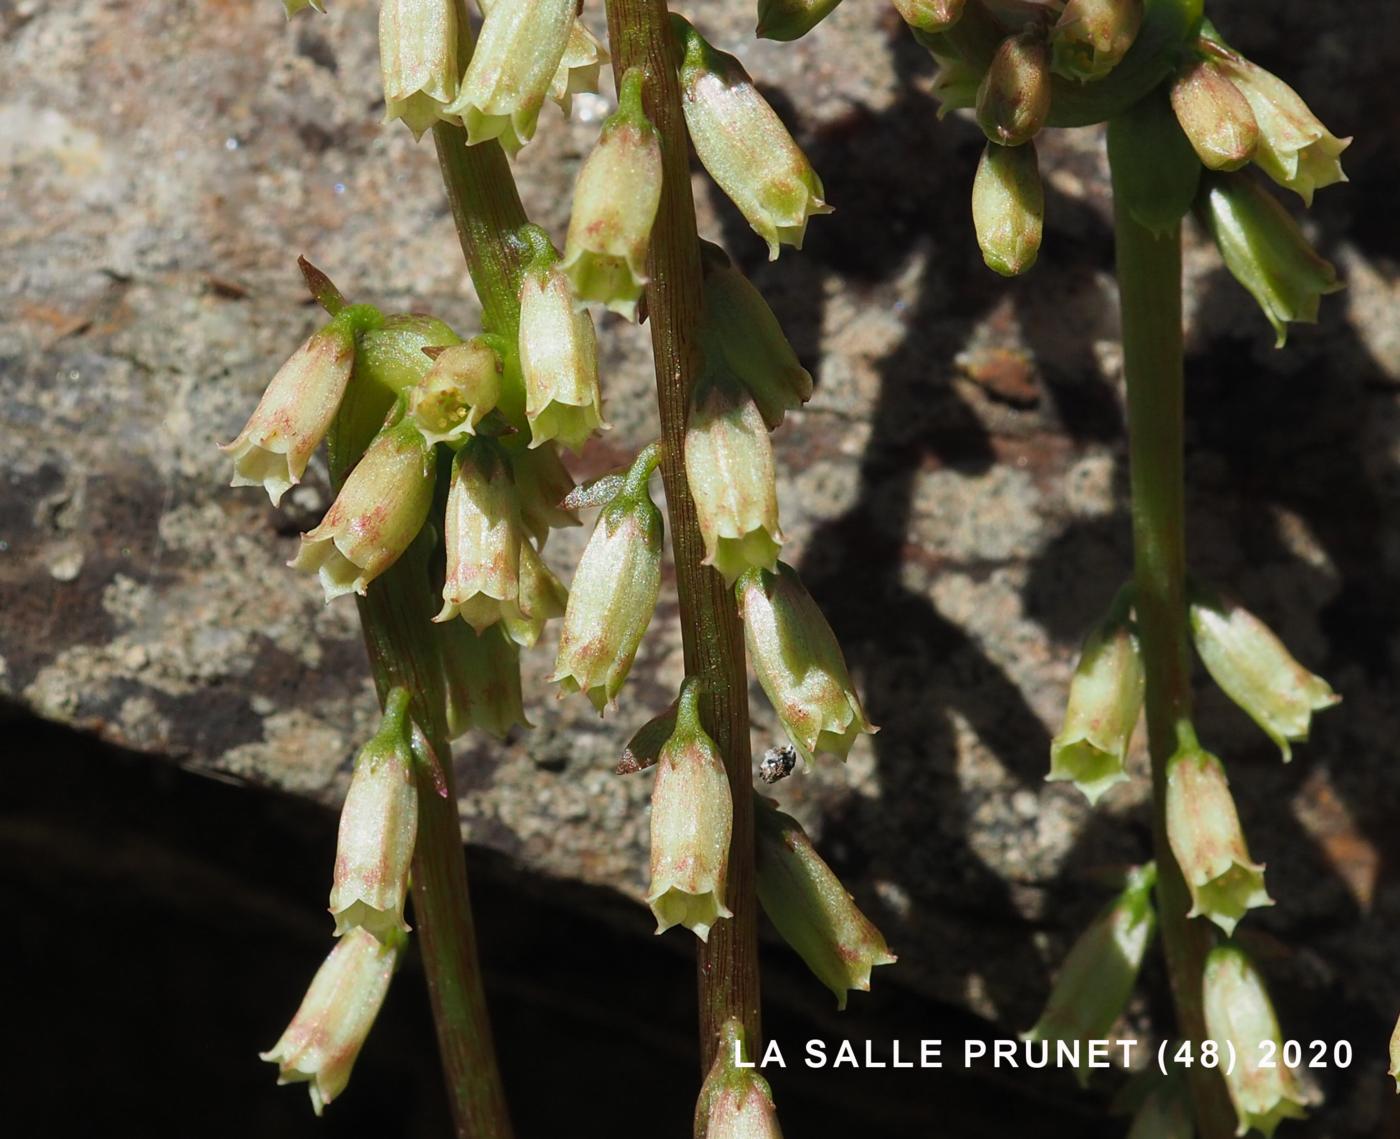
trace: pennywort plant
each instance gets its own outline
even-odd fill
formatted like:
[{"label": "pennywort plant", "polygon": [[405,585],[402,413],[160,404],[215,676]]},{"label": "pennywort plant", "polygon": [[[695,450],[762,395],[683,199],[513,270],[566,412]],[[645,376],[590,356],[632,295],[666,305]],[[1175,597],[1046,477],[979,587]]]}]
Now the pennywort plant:
[{"label": "pennywort plant", "polygon": [[[303,535],[291,567],[319,578],[327,603],[355,597],[384,716],[357,760],[342,815],[330,900],[337,942],[283,1038],[266,1054],[284,1081],[307,1081],[317,1113],[342,1092],[412,933],[420,944],[458,1135],[511,1135],[482,987],[453,787],[452,740],[473,729],[500,737],[530,727],[520,692],[520,653],[535,648],[550,620],[562,621],[552,682],[606,714],[623,706],[625,682],[657,607],[668,530],[684,647],[685,681],[669,708],[646,709],[617,770],[652,779],[650,904],[660,932],[677,926],[697,935],[701,1062],[695,1133],[715,1138],[780,1134],[770,1088],[736,1061],[762,1049],[756,931],[759,905],[841,1003],[893,957],[794,820],[753,798],[744,647],[793,744],[760,772],[769,783],[823,753],[844,759],[857,735],[872,732],[833,632],[781,552],[774,431],[812,395],[812,383],[763,298],[720,248],[700,241],[688,175],[691,149],[776,258],[784,246],[800,248],[809,218],[831,212],[816,172],[741,64],[660,0],[608,0],[606,45],[583,21],[577,0],[477,0],[382,0],[378,30],[386,120],[432,136],[462,249],[482,310],[480,328],[460,332],[441,319],[349,303],[327,274],[301,259],[301,272],[327,320],[276,374],[244,429],[228,446],[235,486],[262,485],[275,506],[324,441],[335,499],[320,524]],[[577,487],[565,461],[607,428],[595,316],[604,311],[651,327],[660,434],[621,469]],[[582,91],[593,91],[611,61],[619,102],[579,171],[563,244],[528,221],[508,161]],[[543,557],[549,534],[596,509],[591,536],[567,588]],[[776,28],[798,35],[835,4],[765,4]],[[658,470],[665,488],[665,515],[652,497]],[[288,16],[321,4],[284,0]]]}]

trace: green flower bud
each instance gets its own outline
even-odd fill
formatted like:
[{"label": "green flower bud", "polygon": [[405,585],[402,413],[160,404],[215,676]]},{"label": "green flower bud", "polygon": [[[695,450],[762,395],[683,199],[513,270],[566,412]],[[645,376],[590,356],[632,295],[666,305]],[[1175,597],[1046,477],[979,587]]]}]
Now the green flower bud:
[{"label": "green flower bud", "polygon": [[385,123],[401,118],[417,139],[438,120],[451,117],[445,109],[457,96],[459,72],[457,61],[458,33],[456,7],[452,0],[381,0],[379,31],[381,72],[386,108]]},{"label": "green flower bud", "polygon": [[704,308],[700,334],[707,361],[721,360],[752,396],[769,431],[780,426],[787,411],[801,407],[813,394],[812,376],[801,365],[777,319],[759,291],[749,281],[717,246],[705,245]]},{"label": "green flower bud", "polygon": [[1122,59],[1134,41],[1142,24],[1143,0],[1068,0],[1050,34],[1053,72],[1075,81],[1090,82],[1104,78]]},{"label": "green flower bud", "polygon": [[1229,936],[1248,909],[1274,904],[1264,886],[1264,866],[1251,860],[1222,762],[1214,756],[1199,749],[1185,749],[1170,758],[1167,771],[1166,811],[1168,840],[1190,892],[1193,905],[1188,917],[1206,916]]},{"label": "green flower bud", "polygon": [[1007,147],[1016,147],[1028,142],[1044,127],[1051,106],[1051,79],[1048,47],[1041,32],[1033,27],[1024,32],[1004,39],[995,54],[979,88],[976,104],[977,122],[991,142]]},{"label": "green flower bud", "polygon": [[575,19],[571,27],[565,50],[550,86],[549,94],[567,117],[571,113],[572,97],[579,93],[597,93],[601,68],[610,58],[608,51],[580,19]]},{"label": "green flower bud", "polygon": [[787,42],[799,39],[827,17],[840,4],[841,0],[758,0],[757,11],[758,24],[755,33],[756,37]]},{"label": "green flower bud", "polygon": [[[1203,983],[1203,1001],[1206,1032],[1220,1047],[1223,1056],[1232,1044],[1235,1060],[1232,1067],[1222,1062],[1220,1069],[1237,1115],[1239,1136],[1253,1128],[1270,1137],[1283,1119],[1304,1119],[1306,1099],[1295,1074],[1284,1062],[1280,1028],[1263,980],[1241,948],[1231,944],[1214,947],[1206,960]],[[1264,1047],[1265,1041],[1273,1044],[1272,1050]]]},{"label": "green flower bud", "polygon": [[475,728],[503,739],[516,724],[528,728],[532,726],[524,714],[518,648],[499,625],[490,627],[478,635],[465,622],[451,621],[432,626],[442,668],[449,738],[455,739]]},{"label": "green flower bud", "polygon": [[598,143],[581,168],[575,187],[572,211],[562,267],[567,274],[578,302],[595,301],[631,321],[647,281],[646,266],[649,238],[661,196],[662,162],[659,134],[643,112],[641,97],[644,74],[641,68],[631,68],[623,79],[618,111],[605,122]]},{"label": "green flower bud", "polygon": [[835,994],[839,1009],[845,1010],[848,990],[869,991],[872,968],[896,962],[880,932],[857,907],[829,866],[824,862],[798,822],[763,799],[755,799],[756,885],[759,902],[781,936],[802,958],[814,975]]},{"label": "green flower bud", "polygon": [[1276,331],[1276,346],[1285,344],[1287,322],[1315,323],[1321,296],[1343,289],[1333,266],[1313,250],[1291,216],[1274,197],[1248,177],[1204,177],[1196,206],[1197,214],[1213,238],[1231,275],[1254,297]]},{"label": "green flower bud", "polygon": [[220,448],[233,456],[234,470],[231,486],[263,486],[275,506],[290,487],[300,482],[312,454],[328,431],[350,380],[355,358],[355,334],[349,322],[338,318],[311,336],[276,373],[238,437]]},{"label": "green flower bud", "polygon": [[660,458],[654,447],[646,449],[634,464],[623,489],[604,507],[576,571],[566,607],[554,674],[551,678],[564,692],[583,691],[600,713],[620,691],[652,615],[659,591],[663,532],[662,516],[650,497],[646,482]]},{"label": "green flower bud", "polygon": [[276,1044],[260,1058],[279,1065],[279,1085],[307,1081],[313,1109],[317,1115],[347,1087],[353,1065],[380,1009],[400,953],[397,943],[383,944],[368,930],[355,928],[340,939],[317,972],[295,1016]]},{"label": "green flower bud", "polygon": [[445,517],[446,573],[442,591],[443,607],[433,620],[440,623],[460,616],[478,633],[501,620],[520,618],[520,559],[522,532],[513,479],[506,458],[490,440],[481,439],[468,444],[453,460]]},{"label": "green flower bud", "polygon": [[801,248],[809,217],[833,212],[823,199],[822,182],[774,110],[760,94],[738,59],[713,47],[682,17],[671,17],[683,52],[680,73],[682,108],[695,151],[707,171],[769,247],[769,260],[778,258],[780,244]]},{"label": "green flower bud", "polygon": [[965,5],[965,0],[894,0],[894,6],[907,25],[919,31],[937,33],[946,31],[959,21]]},{"label": "green flower bud", "polygon": [[979,247],[987,267],[1004,276],[1016,276],[1029,270],[1036,261],[1042,237],[1044,210],[1044,195],[1039,173],[1037,155],[1033,143],[1012,147],[987,143],[977,169],[972,194],[972,214]]},{"label": "green flower bud", "polygon": [[515,611],[503,612],[504,628],[508,636],[518,645],[525,648],[533,647],[541,636],[547,622],[563,615],[566,608],[568,592],[552,571],[547,567],[529,539],[525,538],[520,542],[519,559],[519,595]]},{"label": "green flower bud", "polygon": [[754,1058],[748,1055],[744,1031],[737,1019],[730,1018],[722,1027],[716,1056],[698,1097],[693,1132],[696,1139],[783,1139],[768,1082],[753,1068],[739,1068],[738,1059],[753,1065]]},{"label": "green flower bud", "polygon": [[782,537],[779,527],[775,462],[767,429],[755,401],[730,377],[711,368],[695,387],[685,435],[684,452],[686,472],[706,550],[705,564],[713,566],[729,583],[750,567],[775,568]]},{"label": "green flower bud", "polygon": [[1137,637],[1129,619],[1127,598],[1122,596],[1087,638],[1071,682],[1066,712],[1060,731],[1051,742],[1049,781],[1073,781],[1093,804],[1113,786],[1128,779],[1124,766],[1131,739],[1144,704],[1144,674]]},{"label": "green flower bud", "polygon": [[1325,680],[1309,672],[1290,655],[1284,645],[1262,621],[1234,602],[1203,593],[1191,599],[1190,620],[1195,646],[1213,680],[1279,746],[1284,762],[1292,760],[1290,742],[1306,742],[1313,713],[1333,706],[1341,701]]},{"label": "green flower bud", "polygon": [[779,562],[776,574],[753,569],[742,576],[735,588],[753,670],[793,743],[809,762],[816,752],[831,753],[844,761],[857,734],[878,731],[866,718],[835,635],[793,568]]},{"label": "green flower bud", "polygon": [[450,327],[436,318],[416,312],[386,316],[379,325],[370,329],[361,337],[355,364],[356,386],[362,380],[387,394],[405,395],[427,375],[433,363],[432,356],[423,350],[459,345],[462,340]]},{"label": "green flower bud", "polygon": [[551,89],[569,43],[576,16],[576,0],[515,0],[509,3],[492,3],[486,6],[483,25],[456,98],[447,108],[447,113],[460,116],[468,132],[469,146],[496,138],[511,156],[533,137],[540,110]]},{"label": "green flower bud", "polygon": [[[1102,911],[1076,941],[1065,960],[1038,1023],[1023,1037],[1028,1041],[1085,1041],[1105,1039],[1125,1009],[1156,926],[1151,894],[1156,881],[1156,866],[1150,863],[1130,873],[1124,891]],[[1090,1070],[1086,1063],[1075,1068],[1081,1087],[1087,1084]]]},{"label": "green flower bud", "polygon": [[1171,103],[1182,129],[1204,166],[1211,170],[1230,171],[1245,165],[1254,155],[1259,143],[1258,125],[1248,100],[1224,72],[1211,61],[1195,60],[1177,75],[1171,86]]},{"label": "green flower bud", "polygon": [[1339,156],[1351,143],[1351,138],[1338,139],[1320,122],[1300,96],[1278,77],[1227,49],[1207,44],[1216,51],[1219,70],[1234,83],[1249,104],[1258,126],[1259,140],[1254,156],[1255,163],[1275,182],[1298,193],[1310,207],[1315,190],[1348,180],[1339,163]]},{"label": "green flower bud", "polygon": [[395,931],[409,932],[404,913],[417,827],[418,801],[408,718],[408,692],[396,687],[389,695],[379,731],[360,751],[340,818],[338,844],[329,907],[336,920],[336,936],[356,928],[366,929],[381,941],[389,941]]},{"label": "green flower bud", "polygon": [[574,481],[564,466],[553,442],[526,450],[512,450],[513,469],[523,525],[539,547],[543,548],[551,529],[578,526],[580,522],[575,512],[563,504],[574,487]]},{"label": "green flower bud", "polygon": [[543,234],[530,237],[538,243],[534,257],[524,273],[520,298],[519,345],[520,366],[526,390],[526,412],[531,434],[531,448],[554,438],[577,453],[594,431],[606,427],[602,419],[600,388],[598,384],[596,339],[591,315],[576,306],[570,282]]},{"label": "green flower bud", "polygon": [[496,351],[481,337],[475,337],[464,343],[434,350],[432,364],[422,379],[408,393],[408,410],[428,443],[454,443],[467,436],[475,435],[475,428],[488,413],[496,408],[501,396],[502,362]]},{"label": "green flower bud", "polygon": [[318,526],[302,535],[300,549],[290,567],[319,576],[327,602],[349,592],[364,594],[369,583],[390,567],[407,548],[424,524],[433,499],[435,455],[411,420],[405,420],[380,432],[349,474],[333,504]]},{"label": "green flower bud", "polygon": [[657,920],[657,934],[681,924],[705,941],[715,921],[733,916],[724,901],[732,821],[732,806],[728,776],[716,744],[701,726],[698,705],[698,684],[691,678],[682,686],[673,733],[659,753],[652,796],[650,878],[647,902]]}]

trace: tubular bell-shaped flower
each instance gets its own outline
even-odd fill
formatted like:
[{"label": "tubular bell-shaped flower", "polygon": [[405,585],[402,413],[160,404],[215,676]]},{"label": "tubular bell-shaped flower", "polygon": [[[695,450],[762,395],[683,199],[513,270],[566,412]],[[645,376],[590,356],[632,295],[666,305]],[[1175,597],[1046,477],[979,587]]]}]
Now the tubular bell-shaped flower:
[{"label": "tubular bell-shaped flower", "polygon": [[512,449],[511,454],[522,522],[539,548],[543,548],[551,530],[576,526],[581,524],[575,512],[562,504],[574,488],[574,482],[560,459],[557,448],[553,441],[527,450]]},{"label": "tubular bell-shaped flower", "polygon": [[576,570],[565,611],[553,680],[564,692],[583,691],[600,713],[620,691],[653,612],[659,591],[663,532],[662,516],[652,500],[646,483],[660,458],[656,446],[645,449],[634,463],[623,486],[603,508]]},{"label": "tubular bell-shaped flower", "polygon": [[755,799],[755,821],[757,892],[761,906],[785,941],[800,955],[814,975],[835,994],[839,1009],[845,1009],[849,990],[869,991],[872,968],[896,962],[880,932],[861,911],[817,851],[798,821],[761,799]]},{"label": "tubular bell-shaped flower", "polygon": [[728,777],[718,749],[701,724],[698,705],[699,687],[695,679],[686,679],[678,701],[674,730],[657,758],[651,808],[651,875],[647,901],[657,921],[657,934],[675,925],[683,925],[705,941],[714,922],[733,915],[724,902],[733,813]]},{"label": "tubular bell-shaped flower", "polygon": [[[748,1055],[744,1031],[737,1019],[728,1019],[723,1026],[715,1058],[698,1097],[693,1132],[696,1139],[783,1139],[771,1092],[766,1080],[754,1070],[755,1057]],[[740,1060],[749,1067],[739,1067]]]},{"label": "tubular bell-shaped flower", "polygon": [[1204,166],[1211,170],[1228,171],[1237,169],[1253,159],[1259,143],[1259,128],[1250,104],[1241,91],[1213,61],[1197,59],[1187,65],[1177,76],[1171,86],[1170,99],[1180,125]]},{"label": "tubular bell-shaped flower", "polygon": [[[220,449],[232,455],[235,466],[231,486],[263,486],[275,506],[290,487],[299,483],[311,456],[328,431],[345,392],[354,367],[356,344],[352,313],[346,312],[312,335],[278,370],[240,434]],[[355,311],[361,314],[371,311],[358,306]]]},{"label": "tubular bell-shaped flower", "polygon": [[1215,242],[1230,273],[1252,295],[1276,331],[1276,346],[1284,346],[1288,322],[1315,323],[1321,296],[1343,289],[1333,266],[1314,251],[1291,216],[1272,194],[1246,175],[1203,177],[1195,208],[1198,215]]},{"label": "tubular bell-shaped flower", "polygon": [[689,133],[701,163],[769,247],[769,260],[775,260],[783,243],[800,249],[809,217],[832,212],[825,202],[821,180],[772,107],[764,99],[737,58],[713,47],[684,18],[673,15],[672,20],[682,53],[680,73],[682,107]]},{"label": "tubular bell-shaped flower", "polygon": [[1051,743],[1050,781],[1073,781],[1093,804],[1111,787],[1128,779],[1124,766],[1131,738],[1142,710],[1144,698],[1144,674],[1136,632],[1129,621],[1128,598],[1122,594],[1086,640],[1071,683],[1063,726]]},{"label": "tubular bell-shaped flower", "polygon": [[456,442],[465,436],[474,435],[476,427],[485,416],[496,407],[501,397],[502,361],[496,350],[483,337],[474,337],[464,343],[432,350],[436,353],[426,375],[409,391],[408,408],[428,444]]},{"label": "tubular bell-shaped flower", "polygon": [[356,1059],[380,1009],[400,953],[400,939],[394,938],[385,945],[366,929],[355,928],[339,940],[318,971],[292,1021],[274,1047],[260,1057],[279,1066],[279,1084],[307,1081],[313,1108],[317,1115],[346,1088]]},{"label": "tubular bell-shaped flower", "polygon": [[478,633],[502,619],[519,617],[519,575],[522,528],[509,462],[496,443],[485,438],[470,441],[454,458],[445,515],[446,573],[442,593],[443,607],[433,620],[441,622],[460,616]]},{"label": "tubular bell-shaped flower", "polygon": [[1313,713],[1336,705],[1341,699],[1324,679],[1309,672],[1293,658],[1281,641],[1261,620],[1236,603],[1199,591],[1190,603],[1190,621],[1195,646],[1213,680],[1279,746],[1284,762],[1292,760],[1290,742],[1306,742]]},{"label": "tubular bell-shaped flower", "polygon": [[977,122],[990,142],[1006,147],[1017,147],[1030,141],[1044,126],[1051,106],[1051,79],[1048,46],[1042,32],[1034,27],[1022,33],[1005,38],[997,50],[979,88],[976,105]]},{"label": "tubular bell-shaped flower", "polygon": [[[775,463],[769,433],[755,401],[729,373],[707,361],[706,371],[696,385],[687,422],[684,447],[685,468],[706,550],[705,564],[711,565],[730,583],[749,567],[775,569],[782,536],[779,526]],[[714,344],[705,346],[713,354]]]},{"label": "tubular bell-shaped flower", "polygon": [[567,605],[568,591],[544,562],[529,538],[525,537],[520,541],[519,560],[519,590],[517,612],[503,612],[503,626],[508,637],[522,648],[534,647],[549,620],[562,616]]},{"label": "tubular bell-shaped flower", "polygon": [[1130,48],[1141,26],[1143,15],[1143,0],[1068,0],[1051,31],[1052,70],[1074,81],[1087,82],[1101,79],[1113,70]]},{"label": "tubular bell-shaped flower", "polygon": [[754,569],[744,574],[735,588],[748,651],[757,678],[794,744],[808,761],[818,752],[831,753],[844,761],[857,734],[877,731],[866,718],[835,635],[793,568],[780,562],[775,573]]},{"label": "tubular bell-shaped flower", "polygon": [[432,626],[441,665],[446,701],[446,718],[450,739],[457,739],[471,729],[482,730],[503,739],[514,726],[532,727],[524,713],[518,647],[505,633],[501,625],[493,626],[478,634],[463,621],[450,621]]},{"label": "tubular bell-shaped flower", "polygon": [[381,72],[386,108],[385,123],[401,118],[417,139],[438,120],[448,116],[446,108],[457,96],[459,72],[457,58],[458,39],[457,10],[453,0],[381,0],[379,30]]},{"label": "tubular bell-shaped flower", "polygon": [[347,592],[364,593],[369,583],[390,567],[405,551],[425,522],[433,498],[435,455],[411,420],[406,419],[380,432],[347,477],[334,503],[318,526],[302,535],[299,553],[289,565],[296,570],[318,573],[327,602]]},{"label": "tubular bell-shaped flower", "polygon": [[1217,924],[1229,937],[1247,910],[1274,904],[1264,886],[1264,866],[1251,860],[1221,760],[1201,749],[1186,749],[1173,755],[1167,765],[1166,818],[1168,840],[1194,902],[1188,917],[1205,916]]},{"label": "tubular bell-shaped flower", "polygon": [[980,250],[987,267],[1004,276],[1017,276],[1029,270],[1036,262],[1042,238],[1044,211],[1044,194],[1034,142],[1012,147],[989,142],[985,147],[975,175],[972,197],[973,222]]},{"label": "tubular bell-shaped flower", "polygon": [[496,138],[512,156],[533,136],[540,110],[552,86],[569,42],[576,14],[576,0],[499,0],[484,6],[484,21],[457,97],[447,109],[447,113],[460,116],[468,132],[469,146]]},{"label": "tubular bell-shaped flower", "polygon": [[[1151,894],[1156,881],[1156,866],[1150,863],[1131,872],[1123,892],[1104,909],[1073,945],[1065,960],[1039,1020],[1024,1037],[1027,1041],[1088,1041],[1105,1039],[1125,1008],[1156,926]],[[1086,1064],[1075,1066],[1080,1085],[1086,1085],[1090,1071]]]},{"label": "tubular bell-shaped flower", "polygon": [[577,306],[568,277],[547,237],[533,227],[528,227],[526,240],[532,244],[532,258],[524,273],[520,296],[519,349],[520,365],[526,392],[526,414],[530,427],[532,448],[554,439],[577,452],[596,429],[604,428],[598,379],[596,339],[591,315]]},{"label": "tubular bell-shaped flower", "polygon": [[706,243],[701,247],[704,266],[704,306],[700,335],[707,362],[721,361],[753,398],[769,431],[782,424],[786,411],[799,408],[812,396],[813,382],[810,373],[803,368],[770,307],[759,292],[718,246]]},{"label": "tubular bell-shaped flower", "polygon": [[580,19],[576,18],[571,27],[566,47],[549,89],[549,95],[567,116],[571,113],[572,97],[580,93],[596,93],[602,67],[610,58],[608,51]]},{"label": "tubular bell-shaped flower", "polygon": [[1222,1057],[1233,1053],[1234,1062],[1220,1067],[1238,1119],[1238,1136],[1254,1128],[1269,1138],[1283,1119],[1304,1119],[1306,1099],[1294,1072],[1286,1063],[1279,1024],[1261,976],[1243,950],[1233,943],[1215,947],[1206,959],[1203,983],[1203,1000],[1206,1034],[1220,1046]]},{"label": "tubular bell-shaped flower", "polygon": [[597,144],[581,168],[574,190],[572,211],[562,264],[578,302],[598,302],[631,321],[647,280],[646,263],[650,234],[660,200],[662,180],[662,161],[659,135],[642,108],[643,70],[634,66],[623,77],[617,112],[605,122]]},{"label": "tubular bell-shaped flower", "polygon": [[417,828],[418,802],[408,716],[409,693],[401,687],[389,693],[379,731],[360,751],[340,818],[338,843],[329,908],[336,921],[336,936],[358,927],[367,930],[381,941],[388,941],[395,931],[407,932],[410,928],[403,917]]}]

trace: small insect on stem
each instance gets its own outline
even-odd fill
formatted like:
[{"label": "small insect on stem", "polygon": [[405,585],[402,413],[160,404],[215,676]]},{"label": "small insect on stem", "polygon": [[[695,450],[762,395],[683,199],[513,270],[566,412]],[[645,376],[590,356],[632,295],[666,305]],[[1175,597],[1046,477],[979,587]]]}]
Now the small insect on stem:
[{"label": "small insect on stem", "polygon": [[791,775],[797,763],[798,758],[796,749],[790,743],[769,748],[764,754],[759,764],[758,777],[768,784],[773,784]]}]

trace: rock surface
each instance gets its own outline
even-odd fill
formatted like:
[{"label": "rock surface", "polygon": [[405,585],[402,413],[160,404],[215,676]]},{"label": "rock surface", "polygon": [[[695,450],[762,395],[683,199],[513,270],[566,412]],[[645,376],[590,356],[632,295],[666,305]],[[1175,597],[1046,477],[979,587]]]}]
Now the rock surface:
[{"label": "rock surface", "polygon": [[[317,585],[283,566],[329,501],[322,467],[275,510],[251,490],[230,491],[218,443],[234,436],[267,379],[315,322],[294,266],[303,251],[357,298],[436,314],[468,332],[476,315],[428,143],[380,123],[374,4],[348,0],[284,23],[277,3],[193,5],[0,0],[4,274],[0,284],[0,691],[35,712],[173,762],[335,803],[376,713],[351,603],[322,606]],[[928,62],[882,4],[850,2],[799,44],[754,43],[748,4],[697,14],[719,45],[740,54],[803,141],[838,212],[813,221],[806,250],[767,264],[760,242],[699,175],[702,232],[726,243],[770,299],[817,382],[817,396],[777,434],[787,554],[831,616],[881,729],[845,766],[796,775],[778,788],[901,956],[887,981],[1021,1030],[1031,1024],[1067,942],[1106,896],[1106,874],[1147,854],[1144,773],[1092,812],[1075,790],[1041,781],[1078,639],[1130,569],[1111,231],[1100,133],[1064,131],[1042,148],[1050,214],[1041,265],[1010,285],[981,268],[966,201],[981,136],[958,116],[937,122]],[[1386,871],[1397,851],[1400,630],[1400,227],[1392,211],[1400,124],[1393,99],[1400,13],[1380,0],[1328,7],[1292,2],[1260,12],[1238,1],[1211,7],[1236,46],[1289,77],[1339,133],[1358,136],[1346,160],[1352,183],[1321,194],[1309,230],[1350,286],[1276,353],[1269,327],[1195,234],[1188,245],[1188,482],[1193,566],[1242,598],[1345,697],[1287,768],[1247,720],[1202,686],[1201,735],[1230,765],[1243,816],[1278,906],[1249,920],[1288,1025],[1355,1046],[1353,1071],[1318,1075],[1329,1095],[1326,1134],[1374,1134],[1385,1106],[1383,1040],[1400,1002],[1400,887]],[[525,683],[535,732],[464,746],[457,758],[465,835],[539,871],[642,896],[649,781],[610,773],[629,732],[669,698],[681,668],[674,604],[663,601],[618,714],[599,721],[580,697],[557,703],[548,689],[549,646],[530,656]],[[656,433],[646,333],[609,318],[599,325],[612,432],[583,455],[575,474],[598,473]],[[585,96],[567,123],[551,107],[516,170],[531,217],[562,239],[573,175],[608,104]],[[586,533],[572,530],[550,543],[549,558],[566,576]],[[780,732],[755,688],[755,754]]]}]

